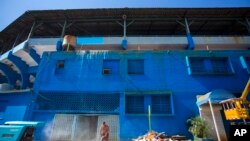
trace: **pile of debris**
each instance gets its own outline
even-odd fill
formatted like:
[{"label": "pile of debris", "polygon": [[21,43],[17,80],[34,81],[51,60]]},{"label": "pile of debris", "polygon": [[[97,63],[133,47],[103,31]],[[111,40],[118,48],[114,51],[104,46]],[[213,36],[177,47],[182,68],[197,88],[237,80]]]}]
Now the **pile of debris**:
[{"label": "pile of debris", "polygon": [[164,132],[158,133],[154,131],[149,131],[148,133],[135,139],[132,140],[135,141],[187,141],[187,138],[184,136],[177,135],[171,136],[165,134]]}]

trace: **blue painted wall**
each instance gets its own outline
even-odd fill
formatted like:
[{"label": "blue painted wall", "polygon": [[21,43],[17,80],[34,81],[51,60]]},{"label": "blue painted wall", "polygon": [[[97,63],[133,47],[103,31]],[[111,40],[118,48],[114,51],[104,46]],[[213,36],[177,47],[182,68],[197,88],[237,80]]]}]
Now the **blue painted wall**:
[{"label": "blue painted wall", "polygon": [[1,93],[0,96],[0,124],[2,124],[7,121],[12,121],[25,120],[29,120],[31,115],[32,109],[32,104],[33,106],[32,100],[34,97],[34,93],[33,95],[31,91],[21,92],[20,92],[16,91],[18,92],[5,93]]},{"label": "blue painted wall", "polygon": [[[125,95],[127,92],[134,91],[141,93],[153,91],[171,91],[173,99],[174,114],[166,116],[152,116],[152,129],[159,132],[164,131],[168,134],[181,134],[189,136],[191,135],[187,132],[186,121],[188,117],[198,114],[198,109],[196,106],[196,95],[204,94],[215,89],[225,89],[234,92],[241,92],[243,89],[249,77],[249,75],[246,70],[242,68],[240,61],[240,56],[250,56],[250,51],[192,51],[184,50],[182,51],[124,51],[116,52],[112,51],[106,52],[58,52],[44,53],[38,69],[37,77],[34,87],[36,93],[49,93],[53,92],[57,93],[64,92],[68,92],[70,98],[70,93],[78,93],[87,94],[88,92],[105,94],[114,93],[120,94],[120,105],[119,109],[120,119],[120,135],[122,140],[130,139],[143,134],[148,130],[148,124],[147,115],[129,115],[125,114]],[[235,73],[230,75],[189,75],[185,58],[187,56],[217,57],[221,56],[228,57],[231,61]],[[127,59],[144,59],[144,73],[140,75],[129,75],[127,72]],[[103,59],[119,59],[119,74],[103,75]],[[48,119],[45,121],[51,121],[53,116],[45,112],[42,119]],[[38,120],[40,116],[35,115],[32,120]],[[59,112],[55,110],[54,112]]]}]

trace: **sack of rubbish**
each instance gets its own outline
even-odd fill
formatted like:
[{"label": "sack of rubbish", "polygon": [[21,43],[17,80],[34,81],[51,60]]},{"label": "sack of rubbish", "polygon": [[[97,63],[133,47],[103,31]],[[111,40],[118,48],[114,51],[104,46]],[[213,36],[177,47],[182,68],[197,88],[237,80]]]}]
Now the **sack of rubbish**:
[{"label": "sack of rubbish", "polygon": [[135,139],[131,139],[134,141],[187,141],[186,137],[184,136],[177,135],[173,136],[169,136],[167,135],[163,132],[159,133],[154,131],[149,131],[148,133]]},{"label": "sack of rubbish", "polygon": [[171,137],[164,134],[164,132],[158,133],[154,131],[149,131],[148,133],[142,136],[137,137],[139,138],[133,139],[133,141],[169,141],[170,138],[171,140]]}]

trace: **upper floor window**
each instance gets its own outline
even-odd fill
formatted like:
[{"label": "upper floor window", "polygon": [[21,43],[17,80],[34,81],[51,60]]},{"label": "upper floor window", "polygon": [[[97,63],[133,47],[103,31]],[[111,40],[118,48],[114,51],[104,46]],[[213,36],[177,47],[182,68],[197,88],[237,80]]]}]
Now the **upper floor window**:
[{"label": "upper floor window", "polygon": [[228,57],[186,57],[187,67],[188,65],[188,70],[189,74],[209,74],[230,74],[234,73],[234,71],[231,63]]},{"label": "upper floor window", "polygon": [[142,59],[129,59],[128,62],[128,74],[144,74],[144,60]]}]

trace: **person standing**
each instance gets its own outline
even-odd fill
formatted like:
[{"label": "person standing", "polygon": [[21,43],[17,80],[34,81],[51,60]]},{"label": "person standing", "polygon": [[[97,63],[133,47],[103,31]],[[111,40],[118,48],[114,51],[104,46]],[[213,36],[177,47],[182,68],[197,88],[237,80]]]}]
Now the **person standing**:
[{"label": "person standing", "polygon": [[101,126],[100,131],[101,141],[108,141],[109,139],[109,126],[105,123],[107,122],[103,122],[103,124]]}]

